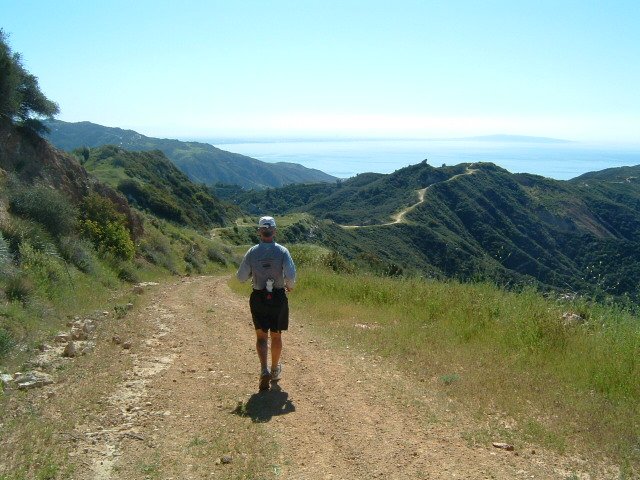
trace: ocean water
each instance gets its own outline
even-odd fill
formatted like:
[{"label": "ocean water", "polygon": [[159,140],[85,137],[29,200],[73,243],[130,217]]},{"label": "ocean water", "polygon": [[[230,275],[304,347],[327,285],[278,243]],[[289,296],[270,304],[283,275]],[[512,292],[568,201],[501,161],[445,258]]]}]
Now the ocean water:
[{"label": "ocean water", "polygon": [[463,140],[347,140],[343,141],[283,141],[243,143],[211,143],[224,150],[249,156],[268,162],[290,162],[321,170],[336,177],[347,178],[366,172],[389,173],[406,166],[418,163],[425,159],[433,166],[452,165],[475,162],[492,162],[514,173],[530,173],[561,180],[566,180],[588,172],[614,167],[638,165],[640,161],[640,146],[619,146],[571,142],[563,143],[539,143]]}]

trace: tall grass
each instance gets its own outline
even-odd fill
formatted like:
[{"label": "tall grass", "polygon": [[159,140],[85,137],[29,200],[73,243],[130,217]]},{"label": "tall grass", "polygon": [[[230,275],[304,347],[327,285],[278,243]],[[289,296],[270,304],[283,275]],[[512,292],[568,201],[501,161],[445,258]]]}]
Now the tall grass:
[{"label": "tall grass", "polygon": [[[316,332],[336,332],[344,342],[357,345],[405,368],[418,377],[456,378],[455,387],[446,391],[461,401],[482,411],[495,410],[511,416],[521,425],[521,438],[561,449],[567,446],[595,448],[617,458],[623,464],[640,466],[640,319],[621,309],[589,304],[582,300],[564,302],[547,298],[532,289],[517,293],[507,292],[487,283],[472,284],[428,281],[421,279],[393,279],[362,275],[342,275],[317,268],[303,270],[291,304],[296,315],[303,316]],[[572,324],[565,321],[566,314],[580,314]],[[374,328],[355,328],[364,324]]]}]

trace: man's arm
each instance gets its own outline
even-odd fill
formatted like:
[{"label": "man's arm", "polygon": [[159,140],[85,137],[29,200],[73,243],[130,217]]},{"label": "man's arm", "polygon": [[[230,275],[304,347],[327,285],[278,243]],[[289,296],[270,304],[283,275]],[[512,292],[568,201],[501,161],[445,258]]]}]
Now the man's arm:
[{"label": "man's arm", "polygon": [[292,291],[295,286],[296,278],[296,270],[295,265],[289,252],[286,248],[285,252],[283,264],[283,269],[285,284],[285,289],[288,291]]},{"label": "man's arm", "polygon": [[244,282],[250,278],[252,273],[251,268],[249,256],[251,251],[250,249],[245,255],[242,261],[236,274],[237,279],[241,282]]}]

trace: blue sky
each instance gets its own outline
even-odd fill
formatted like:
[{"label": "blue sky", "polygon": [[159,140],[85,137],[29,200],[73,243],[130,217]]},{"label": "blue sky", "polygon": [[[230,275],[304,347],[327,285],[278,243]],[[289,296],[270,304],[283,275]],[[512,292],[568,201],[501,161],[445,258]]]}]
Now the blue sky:
[{"label": "blue sky", "polygon": [[0,26],[8,35],[13,50],[21,53],[28,69],[39,78],[42,90],[61,107],[60,119],[131,128],[148,135],[187,138],[210,137],[311,136],[362,137],[449,137],[503,133],[628,143],[640,141],[640,1],[406,1],[152,1],[141,0],[92,2],[60,0],[0,0]]}]

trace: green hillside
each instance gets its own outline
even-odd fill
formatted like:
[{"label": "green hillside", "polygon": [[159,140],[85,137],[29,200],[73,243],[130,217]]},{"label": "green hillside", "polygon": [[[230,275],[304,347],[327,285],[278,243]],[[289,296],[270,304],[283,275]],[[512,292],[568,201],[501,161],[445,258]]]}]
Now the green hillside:
[{"label": "green hillside", "polygon": [[594,172],[588,172],[569,181],[573,183],[579,183],[591,180],[600,180],[614,182],[638,183],[640,180],[640,165],[635,166],[619,167],[606,169]]},{"label": "green hillside", "polygon": [[173,274],[186,274],[218,271],[235,261],[231,249],[198,231],[227,221],[225,215],[235,215],[235,209],[225,207],[202,187],[194,185],[158,152],[132,153],[109,147],[92,150],[88,161],[108,183],[117,184],[119,191],[93,177],[72,155],[52,148],[48,142],[0,120],[0,135],[6,140],[0,143],[0,357],[4,365],[18,365],[34,352],[37,345],[66,323],[67,317],[114,302],[129,302],[121,292],[130,290],[124,285]]},{"label": "green hillside", "polygon": [[[236,197],[237,203],[249,212],[270,211],[280,214],[291,212],[307,212],[330,223],[320,223],[311,241],[329,242],[330,246],[352,261],[378,264],[395,265],[403,271],[465,279],[489,278],[503,285],[520,285],[533,283],[539,286],[594,294],[638,298],[640,279],[640,183],[630,179],[635,169],[612,170],[569,181],[558,181],[527,174],[515,175],[492,164],[463,164],[453,167],[434,168],[423,162],[397,171],[390,175],[365,174],[335,185],[298,185],[259,192],[247,192]],[[400,223],[393,223],[393,215],[412,206]],[[417,190],[426,188],[424,202],[418,203]],[[344,229],[340,225],[362,225],[364,227]],[[331,230],[323,237],[319,232]]]},{"label": "green hillside", "polygon": [[44,123],[51,130],[47,138],[57,147],[68,151],[85,146],[91,148],[106,145],[115,145],[126,150],[141,151],[160,150],[194,182],[212,185],[216,183],[237,184],[244,188],[262,189],[269,187],[278,187],[292,183],[333,182],[335,178],[321,171],[307,168],[301,165],[287,162],[269,163],[238,154],[225,151],[205,143],[195,142],[185,142],[177,140],[148,137],[131,130],[107,127],[87,122],[70,123],[57,120],[49,120]]},{"label": "green hillside", "polygon": [[416,190],[448,179],[465,171],[465,166],[435,168],[424,162],[398,170],[391,174],[363,173],[349,179],[331,184],[301,185],[292,185],[274,190],[243,192],[232,199],[247,212],[258,213],[261,209],[279,212],[308,212],[319,218],[330,219],[338,223],[348,225],[374,225],[392,221],[392,216],[403,208],[417,201]]},{"label": "green hillside", "polygon": [[124,194],[131,205],[163,219],[194,228],[207,228],[231,223],[241,214],[239,209],[223,203],[213,196],[206,186],[195,184],[159,151],[141,152],[131,152],[115,146],[105,146],[88,150],[77,151],[85,168],[101,180],[109,184]]}]

